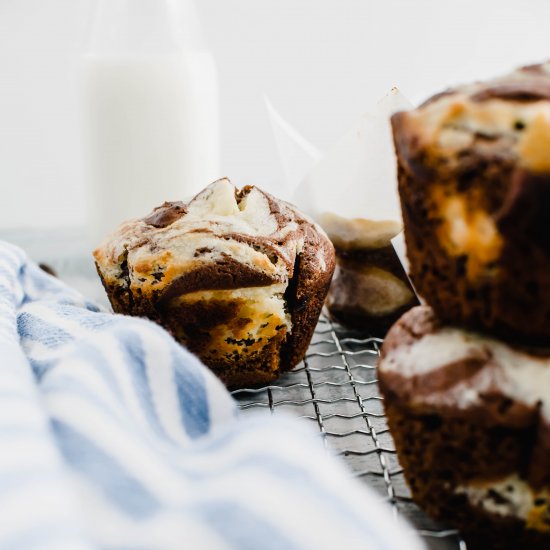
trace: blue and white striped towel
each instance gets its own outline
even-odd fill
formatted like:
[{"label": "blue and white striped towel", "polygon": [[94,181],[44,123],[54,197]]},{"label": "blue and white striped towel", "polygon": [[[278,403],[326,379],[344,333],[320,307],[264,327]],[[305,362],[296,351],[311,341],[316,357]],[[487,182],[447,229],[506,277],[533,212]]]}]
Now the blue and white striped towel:
[{"label": "blue and white striped towel", "polygon": [[318,439],[296,420],[266,417],[240,418],[232,398],[215,377],[162,329],[149,321],[105,313],[54,278],[44,273],[17,248],[0,241],[0,549],[122,549],[241,548],[246,549],[345,548],[417,550],[423,546],[407,527],[395,521],[378,499],[355,482],[335,459],[325,454]]}]

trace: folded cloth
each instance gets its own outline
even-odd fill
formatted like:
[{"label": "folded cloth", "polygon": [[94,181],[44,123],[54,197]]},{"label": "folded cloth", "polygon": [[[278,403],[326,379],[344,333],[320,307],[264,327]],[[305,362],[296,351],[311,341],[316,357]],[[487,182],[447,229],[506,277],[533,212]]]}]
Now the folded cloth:
[{"label": "folded cloth", "polygon": [[28,260],[20,249],[0,241],[0,549],[87,549],[91,548],[126,549],[234,548],[253,549],[327,548],[418,549],[423,547],[412,531],[380,503],[380,499],[357,483],[337,460],[325,453],[318,438],[296,419],[239,416],[235,403],[220,382],[195,358],[174,341],[168,333],[150,321],[106,313]]}]

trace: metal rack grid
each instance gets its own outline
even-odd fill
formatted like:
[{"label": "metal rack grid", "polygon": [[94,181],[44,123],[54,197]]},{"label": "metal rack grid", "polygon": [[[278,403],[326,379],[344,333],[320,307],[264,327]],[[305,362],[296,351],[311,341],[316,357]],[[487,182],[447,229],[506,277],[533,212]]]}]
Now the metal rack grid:
[{"label": "metal rack grid", "polygon": [[232,392],[242,410],[264,409],[274,415],[281,410],[296,414],[300,417],[316,423],[325,446],[340,455],[356,476],[379,492],[382,500],[388,502],[395,516],[401,514],[413,524],[431,550],[466,550],[466,544],[456,530],[445,529],[431,520],[413,503],[401,469],[397,460],[396,453],[384,414],[382,398],[379,394],[376,375],[376,363],[382,339],[370,337],[366,338],[346,330],[330,321],[327,316],[322,315],[316,329],[308,351],[303,361],[297,368],[281,377],[277,384],[255,389],[243,389]]}]

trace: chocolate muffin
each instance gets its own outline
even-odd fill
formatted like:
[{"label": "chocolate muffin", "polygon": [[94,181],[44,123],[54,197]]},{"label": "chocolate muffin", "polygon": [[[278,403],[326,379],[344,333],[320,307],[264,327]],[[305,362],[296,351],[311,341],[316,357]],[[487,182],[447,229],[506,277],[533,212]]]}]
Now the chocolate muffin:
[{"label": "chocolate muffin", "polygon": [[443,321],[459,324],[466,328],[485,331],[521,343],[548,345],[550,341],[550,236],[546,219],[550,212],[550,63],[522,68],[506,76],[487,82],[458,87],[436,95],[415,110],[396,114],[391,118],[398,161],[399,187],[412,280],[416,288]]},{"label": "chocolate muffin", "polygon": [[419,306],[406,313],[390,330],[382,348],[378,367],[380,388],[385,399],[385,409],[400,461],[415,501],[431,516],[461,530],[470,548],[488,549],[550,548],[550,350],[519,349],[473,332],[444,326],[428,306]]},{"label": "chocolate muffin", "polygon": [[419,303],[393,247],[390,240],[402,230],[402,222],[392,221],[374,221],[366,219],[348,219],[332,214],[324,214],[319,221],[334,244],[336,252],[336,268],[326,303],[330,316],[342,325],[367,332],[372,335],[383,336],[391,325],[407,310]]},{"label": "chocolate muffin", "polygon": [[123,223],[94,253],[97,269],[115,312],[148,317],[168,329],[176,339],[195,353],[231,388],[269,383],[301,361],[308,346],[329,287],[335,264],[334,249],[323,230],[291,206],[252,186],[238,190],[225,178],[213,183],[186,204],[179,202],[166,203],[144,218]]}]

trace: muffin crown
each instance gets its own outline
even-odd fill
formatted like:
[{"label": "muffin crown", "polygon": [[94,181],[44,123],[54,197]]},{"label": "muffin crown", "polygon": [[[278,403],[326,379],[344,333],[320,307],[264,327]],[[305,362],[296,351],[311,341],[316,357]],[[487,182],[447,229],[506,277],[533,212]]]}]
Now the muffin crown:
[{"label": "muffin crown", "polygon": [[[404,157],[412,161],[421,150],[432,156],[456,154],[475,146],[488,156],[503,155],[516,159],[526,170],[538,172],[550,172],[550,158],[547,153],[550,143],[550,62],[543,64],[523,67],[509,74],[492,80],[454,87],[435,95],[414,111],[396,113],[392,118],[393,129],[399,138],[397,145]],[[417,167],[413,163],[408,166],[413,172]]]},{"label": "muffin crown", "polygon": [[227,178],[214,182],[188,202],[167,202],[143,218],[126,221],[94,251],[95,259],[104,279],[120,279],[128,265],[128,276],[132,285],[146,295],[158,293],[181,274],[209,264],[229,263],[239,266],[237,277],[223,277],[210,280],[207,273],[193,282],[194,290],[203,289],[236,288],[244,286],[260,286],[275,282],[286,283],[292,277],[297,256],[301,253],[306,239],[316,249],[310,260],[323,272],[330,267],[327,257],[327,238],[322,229],[289,204],[279,200],[253,186],[237,189]]},{"label": "muffin crown", "polygon": [[390,330],[383,345],[379,366],[384,386],[396,397],[412,405],[433,409],[444,408],[458,415],[473,414],[484,414],[491,423],[520,426],[531,422],[539,413],[550,426],[550,349],[530,348],[514,348],[500,341],[475,333],[443,325],[428,306],[418,306],[405,314]]}]

